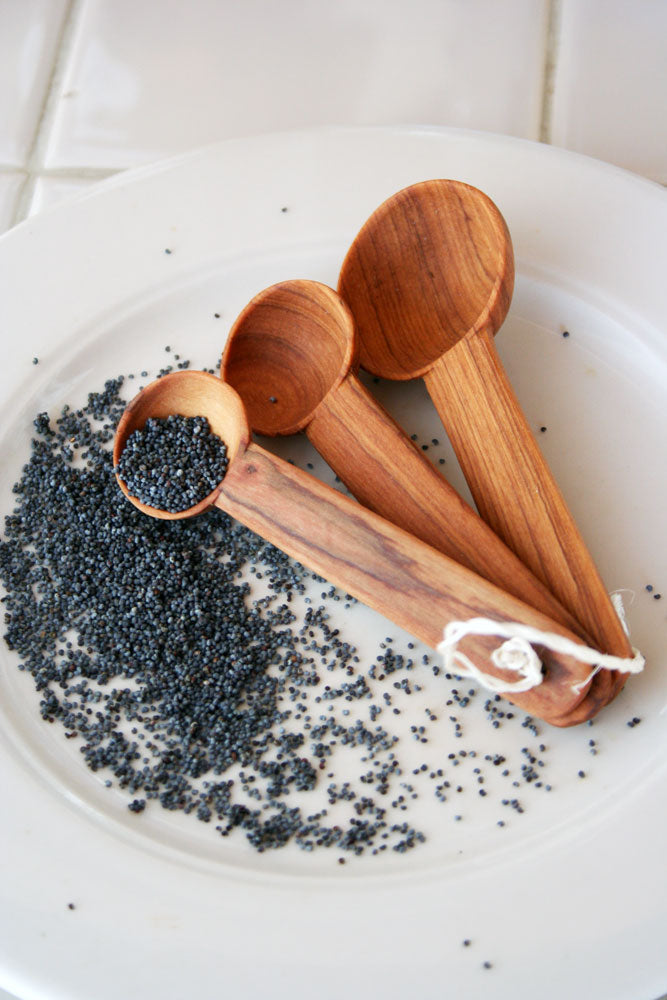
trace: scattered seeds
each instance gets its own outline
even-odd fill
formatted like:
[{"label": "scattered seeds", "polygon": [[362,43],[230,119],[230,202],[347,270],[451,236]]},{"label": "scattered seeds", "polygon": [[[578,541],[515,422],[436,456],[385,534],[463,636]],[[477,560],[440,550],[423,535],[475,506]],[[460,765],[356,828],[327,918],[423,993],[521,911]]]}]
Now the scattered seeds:
[{"label": "scattered seeds", "polygon": [[[184,521],[159,521],[141,514],[120,494],[110,452],[115,427],[125,407],[122,377],[111,379],[78,410],[66,405],[58,417],[37,414],[30,456],[14,489],[16,504],[0,541],[0,576],[5,592],[5,641],[34,680],[42,718],[76,746],[86,767],[100,775],[100,786],[123,791],[137,820],[153,805],[191,815],[222,837],[243,835],[259,853],[292,842],[307,852],[332,847],[339,865],[352,855],[409,852],[426,839],[410,820],[412,802],[430,794],[457,823],[464,819],[452,804],[469,789],[500,829],[507,824],[497,813],[503,805],[519,817],[528,806],[524,798],[552,788],[542,780],[550,760],[536,720],[516,712],[497,696],[486,697],[440,667],[431,655],[387,636],[369,656],[330,623],[330,610],[340,601],[347,610],[357,603],[216,509]],[[464,741],[465,714],[476,711],[487,721],[490,738],[504,725],[535,738],[535,746],[523,745],[519,761],[490,747],[449,750]],[[179,417],[174,430],[180,456],[165,463],[163,442],[150,437],[143,454],[159,453],[171,479],[196,442],[210,438],[207,427],[185,429]],[[411,710],[409,699],[434,677],[433,708]],[[161,507],[174,482],[158,486],[150,498]],[[497,781],[507,783],[506,799],[497,794]],[[402,739],[393,730],[406,720]],[[217,466],[214,486],[224,475]]]}]

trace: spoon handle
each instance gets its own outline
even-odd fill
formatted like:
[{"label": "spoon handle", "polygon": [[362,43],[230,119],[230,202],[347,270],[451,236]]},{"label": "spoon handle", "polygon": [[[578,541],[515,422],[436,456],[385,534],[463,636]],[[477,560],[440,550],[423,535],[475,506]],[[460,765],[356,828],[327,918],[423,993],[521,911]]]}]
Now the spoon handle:
[{"label": "spoon handle", "polygon": [[574,520],[532,434],[495,349],[492,334],[486,331],[468,335],[446,353],[423,378],[444,424],[480,514],[486,522],[579,621],[600,650],[624,657],[632,654],[628,638]]},{"label": "spoon handle", "polygon": [[[565,628],[394,525],[253,443],[231,466],[222,484],[216,505],[286,553],[380,613],[435,649],[442,639],[444,626],[451,620],[466,620],[480,616],[500,621],[516,621],[578,640]],[[545,720],[567,725],[567,714],[584,696],[571,688],[588,677],[591,669],[569,655],[542,650],[545,680],[530,691],[510,695],[510,700]],[[491,651],[499,645],[498,637],[467,636],[460,649],[485,672],[508,679],[489,659]]]},{"label": "spoon handle", "polygon": [[310,441],[355,497],[365,506],[504,590],[576,632],[582,631],[577,622],[514,553],[458,494],[356,376],[350,373],[319,405],[306,429]]}]

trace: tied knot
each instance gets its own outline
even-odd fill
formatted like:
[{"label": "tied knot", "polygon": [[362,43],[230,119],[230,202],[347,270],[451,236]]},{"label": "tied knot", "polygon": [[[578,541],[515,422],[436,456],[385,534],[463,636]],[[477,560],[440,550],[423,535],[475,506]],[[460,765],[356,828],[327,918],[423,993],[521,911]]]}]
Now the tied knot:
[{"label": "tied knot", "polygon": [[541,662],[533,646],[524,639],[517,637],[511,637],[491,653],[491,661],[498,668],[517,673],[525,679],[531,687],[541,683],[542,677],[542,667]]},{"label": "tied knot", "polygon": [[[453,621],[446,625],[442,642],[438,645],[438,652],[443,655],[444,665],[447,672],[477,680],[487,689],[495,693],[517,693],[529,690],[542,682],[542,663],[526,636],[518,634],[523,626],[480,618],[466,621]],[[471,635],[495,635],[507,639],[491,653],[490,658],[494,666],[504,671],[511,671],[520,675],[516,681],[506,680],[484,672],[456,647],[466,636]]]}]

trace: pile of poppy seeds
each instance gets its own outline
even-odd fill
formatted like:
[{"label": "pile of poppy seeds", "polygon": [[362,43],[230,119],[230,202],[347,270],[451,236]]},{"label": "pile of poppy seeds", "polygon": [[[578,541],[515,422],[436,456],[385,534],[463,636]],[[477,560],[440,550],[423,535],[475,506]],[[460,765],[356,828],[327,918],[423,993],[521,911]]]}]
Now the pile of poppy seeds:
[{"label": "pile of poppy seeds", "polygon": [[[36,685],[42,718],[78,744],[83,762],[109,785],[124,791],[130,811],[140,813],[151,803],[192,815],[223,837],[241,834],[260,852],[292,842],[305,850],[333,848],[340,863],[350,854],[408,851],[426,838],[410,821],[410,801],[427,792],[458,819],[464,782],[477,801],[486,796],[485,768],[506,778],[507,795],[492,802],[498,827],[525,810],[519,797],[529,786],[546,790],[544,745],[523,746],[521,767],[510,768],[503,754],[461,749],[463,713],[474,705],[483,712],[492,733],[505,723],[524,729],[526,739],[538,740],[537,724],[502,701],[445,674],[409,641],[403,652],[389,635],[368,659],[331,624],[331,611],[354,613],[354,601],[215,508],[193,519],[157,520],[139,512],[120,492],[113,469],[113,434],[127,402],[121,395],[124,377],[117,377],[89,396],[83,409],[64,408],[56,419],[43,412],[36,417],[30,457],[14,490],[16,505],[0,542],[0,576],[5,592],[5,640]],[[395,727],[409,697],[430,681],[433,704],[421,718],[408,706],[400,739]],[[170,426],[180,447],[211,438],[204,424],[184,424],[181,417]],[[219,448],[204,461],[217,485],[226,459]],[[153,484],[152,504],[181,503],[168,486]],[[181,459],[172,455],[167,462],[172,484]],[[149,450],[161,451],[155,427],[149,431]],[[441,727],[429,749],[429,726]]]}]

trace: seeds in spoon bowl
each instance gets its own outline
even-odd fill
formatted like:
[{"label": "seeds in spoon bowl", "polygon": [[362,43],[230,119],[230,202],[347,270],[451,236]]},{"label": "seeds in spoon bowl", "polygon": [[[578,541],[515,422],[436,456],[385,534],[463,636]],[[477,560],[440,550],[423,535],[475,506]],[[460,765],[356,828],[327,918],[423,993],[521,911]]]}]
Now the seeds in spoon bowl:
[{"label": "seeds in spoon bowl", "polygon": [[191,417],[171,415],[165,418],[149,418],[143,429],[134,432],[127,441],[116,471],[132,495],[146,505],[173,513],[189,509],[209,495],[224,477],[228,466],[227,448],[224,442],[211,431],[207,419],[201,416]]}]

